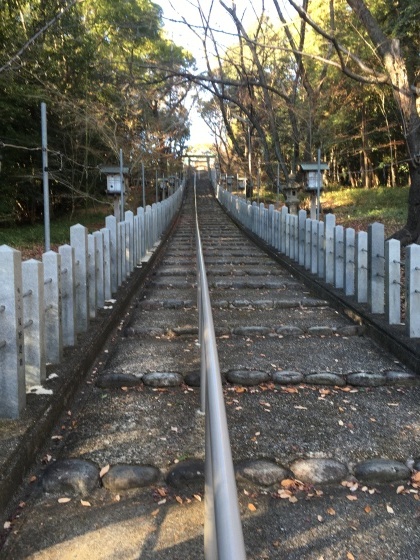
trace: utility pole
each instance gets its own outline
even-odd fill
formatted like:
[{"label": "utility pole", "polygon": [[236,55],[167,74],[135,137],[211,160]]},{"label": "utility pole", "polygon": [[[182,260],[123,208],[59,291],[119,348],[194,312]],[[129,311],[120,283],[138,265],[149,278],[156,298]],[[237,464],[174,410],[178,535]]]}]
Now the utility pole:
[{"label": "utility pole", "polygon": [[121,189],[120,210],[120,221],[124,221],[124,204],[125,206],[124,197],[124,186],[123,163],[123,152],[121,148],[120,151],[120,181]]},{"label": "utility pole", "polygon": [[146,202],[145,183],[145,171],[144,164],[142,161],[141,165],[142,173],[142,188],[143,204],[143,208],[146,209]]},{"label": "utility pole", "polygon": [[42,101],[41,106],[42,151],[42,163],[43,185],[44,218],[45,253],[50,250],[50,223],[49,200],[49,187],[48,164],[47,134],[47,125],[46,104]]}]

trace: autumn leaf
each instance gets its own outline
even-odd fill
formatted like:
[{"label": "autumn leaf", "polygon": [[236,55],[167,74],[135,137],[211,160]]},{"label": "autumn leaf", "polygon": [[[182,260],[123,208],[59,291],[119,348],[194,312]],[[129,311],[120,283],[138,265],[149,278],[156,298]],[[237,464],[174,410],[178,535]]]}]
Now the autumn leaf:
[{"label": "autumn leaf", "polygon": [[419,472],[414,473],[411,478],[412,481],[415,482],[420,482],[420,471],[417,471]]},{"label": "autumn leaf", "polygon": [[350,560],[355,560],[355,559],[354,555],[350,552],[348,552],[347,555],[347,559]]},{"label": "autumn leaf", "polygon": [[110,469],[110,465],[108,464],[102,468],[99,474],[100,479],[101,478],[107,473],[108,473],[109,469]]},{"label": "autumn leaf", "polygon": [[58,503],[62,503],[61,504],[70,502],[71,500],[71,498],[67,497],[63,497],[58,499]]},{"label": "autumn leaf", "polygon": [[10,521],[6,521],[3,526],[5,530],[6,529],[7,530],[11,528],[11,523]]},{"label": "autumn leaf", "polygon": [[289,497],[289,502],[292,503],[296,503],[298,502],[298,498],[296,496],[293,496]]},{"label": "autumn leaf", "polygon": [[323,517],[320,515],[318,515],[317,518],[319,522],[323,522]]},{"label": "autumn leaf", "polygon": [[253,512],[255,512],[257,508],[256,508],[254,504],[250,503],[248,505],[248,509]]},{"label": "autumn leaf", "polygon": [[294,387],[283,387],[282,390],[283,392],[291,394],[296,394],[298,393],[298,389]]},{"label": "autumn leaf", "polygon": [[332,516],[336,514],[336,511],[331,507],[327,509],[327,513]]},{"label": "autumn leaf", "polygon": [[182,506],[183,502],[183,501],[181,497],[180,496],[176,496],[175,498],[177,502],[181,504]]},{"label": "autumn leaf", "polygon": [[353,495],[347,495],[346,498],[350,501],[356,501],[358,499],[357,496]]},{"label": "autumn leaf", "polygon": [[364,510],[366,513],[370,513],[372,510],[371,506],[370,505],[366,505],[368,506],[365,506]]},{"label": "autumn leaf", "polygon": [[86,507],[90,507],[91,505],[91,503],[89,501],[81,500],[81,505],[82,505]]},{"label": "autumn leaf", "polygon": [[150,514],[154,517],[157,516],[160,510],[159,509],[155,509],[157,510],[155,510]]},{"label": "autumn leaf", "polygon": [[295,480],[291,479],[285,479],[280,482],[282,483],[280,483],[283,488],[294,488],[296,485]]},{"label": "autumn leaf", "polygon": [[202,497],[198,494],[195,494],[193,495],[196,500],[200,502],[202,501]]},{"label": "autumn leaf", "polygon": [[397,494],[401,494],[404,493],[405,487],[402,485],[398,486],[398,487],[396,491]]},{"label": "autumn leaf", "polygon": [[386,507],[388,513],[393,514],[395,513],[392,507],[387,504]]}]

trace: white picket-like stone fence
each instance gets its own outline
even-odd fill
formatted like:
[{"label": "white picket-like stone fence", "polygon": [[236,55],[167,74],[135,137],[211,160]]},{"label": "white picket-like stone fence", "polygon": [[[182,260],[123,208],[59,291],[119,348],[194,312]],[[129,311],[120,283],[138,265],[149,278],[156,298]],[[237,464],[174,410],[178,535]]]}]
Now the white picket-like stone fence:
[{"label": "white picket-like stone fence", "polygon": [[70,227],[70,245],[60,246],[58,252],[48,251],[42,255],[42,262],[33,259],[22,262],[21,253],[6,245],[0,246],[0,418],[17,419],[26,405],[26,393],[28,388],[42,385],[46,379],[46,363],[57,364],[62,361],[63,348],[77,345],[77,335],[88,330],[89,322],[113,295],[141,262],[146,260],[179,209],[181,205],[184,188],[184,182],[175,193],[165,200],[137,210],[136,216],[132,211],[126,211],[124,221],[119,221],[113,216],[106,217],[104,228],[89,235],[87,228],[79,224]]},{"label": "white picket-like stone fence", "polygon": [[[271,204],[267,209],[262,203],[258,206],[255,202],[251,204],[216,185],[216,192],[219,201],[235,219],[267,243],[324,281],[343,291],[346,296],[353,296],[358,303],[366,303],[372,314],[384,314],[389,325],[401,325],[401,291],[405,289],[405,327],[407,336],[411,338],[420,337],[420,245],[413,244],[406,247],[405,263],[401,262],[400,241],[393,239],[385,241],[384,226],[380,222],[369,225],[368,232],[356,232],[354,229],[336,225],[334,214],[327,214],[324,222],[308,218],[305,210],[300,210],[297,216],[290,214],[284,205],[279,212]],[[402,265],[405,269],[403,282],[401,272]]]}]

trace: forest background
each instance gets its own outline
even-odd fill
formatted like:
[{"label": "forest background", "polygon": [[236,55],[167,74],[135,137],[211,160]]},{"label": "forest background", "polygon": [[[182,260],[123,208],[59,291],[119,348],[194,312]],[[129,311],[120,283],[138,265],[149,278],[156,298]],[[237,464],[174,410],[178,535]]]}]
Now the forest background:
[{"label": "forest background", "polygon": [[189,118],[192,100],[197,100],[199,112],[214,136],[214,150],[223,172],[247,174],[273,189],[278,181],[283,188],[295,180],[301,161],[315,161],[319,147],[330,168],[325,180],[330,187],[374,189],[383,186],[396,189],[410,185],[407,221],[397,235],[406,243],[418,239],[420,231],[420,159],[419,74],[420,0],[304,0],[297,4],[293,0],[229,3],[191,0],[188,10],[178,14],[178,20],[201,46],[199,68],[192,54],[179,45],[183,38],[170,39],[164,32],[162,8],[147,0],[67,0],[1,0],[0,33],[0,226],[35,222],[42,218],[42,175],[40,131],[40,102],[47,102],[50,188],[52,211],[54,216],[67,215],[86,204],[107,202],[99,165],[117,164],[119,148],[131,169],[132,199],[139,190],[141,164],[145,165],[147,181],[151,186],[156,175],[169,175],[180,171],[188,145],[191,124]]}]

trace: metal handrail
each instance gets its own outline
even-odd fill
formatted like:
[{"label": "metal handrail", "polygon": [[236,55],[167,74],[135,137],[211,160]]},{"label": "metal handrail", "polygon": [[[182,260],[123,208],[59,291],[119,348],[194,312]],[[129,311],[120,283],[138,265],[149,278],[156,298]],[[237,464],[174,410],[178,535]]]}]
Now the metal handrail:
[{"label": "metal handrail", "polygon": [[198,221],[196,186],[196,176],[194,173],[194,190],[196,237],[199,326],[199,338],[201,354],[201,409],[205,414],[205,497],[204,550],[206,560],[246,560],[246,555],[242,527],[239,510],[238,499],[227,422],[212,313]]}]

